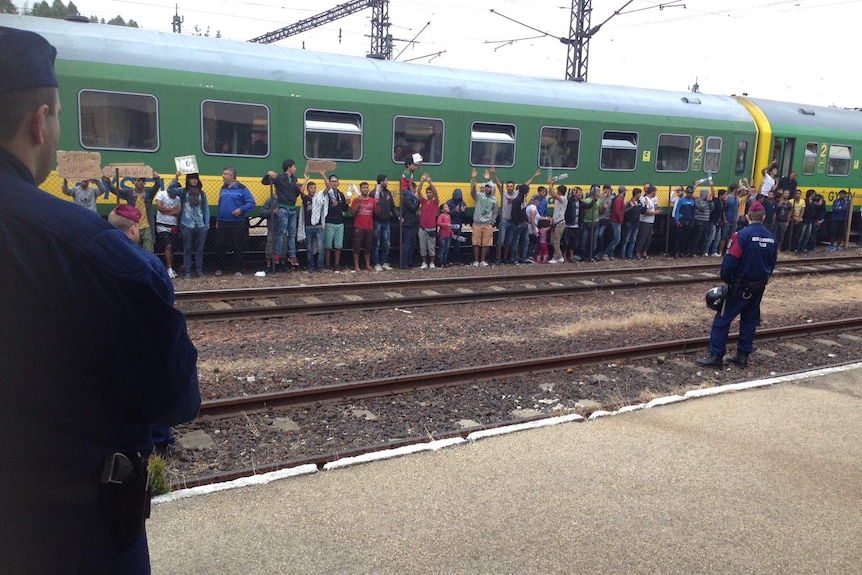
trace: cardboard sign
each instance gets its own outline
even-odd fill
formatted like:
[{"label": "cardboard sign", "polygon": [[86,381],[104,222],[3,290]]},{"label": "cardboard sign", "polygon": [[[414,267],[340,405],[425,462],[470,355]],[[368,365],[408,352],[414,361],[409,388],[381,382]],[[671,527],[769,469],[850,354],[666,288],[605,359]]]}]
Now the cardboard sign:
[{"label": "cardboard sign", "polygon": [[175,157],[176,170],[183,174],[199,173],[196,157],[197,156],[191,155],[189,156]]},{"label": "cardboard sign", "polygon": [[102,174],[101,165],[101,154],[97,152],[63,151],[57,150],[57,157],[58,164],[57,171],[59,177],[78,182],[83,180],[100,179]]},{"label": "cardboard sign", "polygon": [[331,160],[308,160],[306,167],[306,173],[330,172],[336,170],[337,166],[336,162]]},{"label": "cardboard sign", "polygon": [[114,163],[105,167],[102,172],[107,178],[114,178],[118,169],[120,178],[128,177],[131,178],[152,178],[153,174],[152,168],[142,163]]}]

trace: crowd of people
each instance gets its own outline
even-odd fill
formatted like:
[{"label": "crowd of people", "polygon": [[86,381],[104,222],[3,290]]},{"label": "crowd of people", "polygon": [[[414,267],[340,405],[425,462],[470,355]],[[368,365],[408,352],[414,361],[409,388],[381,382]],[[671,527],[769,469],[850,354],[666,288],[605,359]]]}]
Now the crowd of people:
[{"label": "crowd of people", "polygon": [[[471,170],[470,191],[475,207],[471,216],[461,188],[454,189],[451,199],[442,203],[430,173],[417,174],[423,164],[419,153],[405,159],[396,199],[385,174],[380,174],[373,186],[366,181],[342,191],[337,174],[322,171],[297,178],[297,163],[291,159],[284,160],[280,174],[269,170],[260,181],[272,191],[259,213],[267,221],[266,266],[273,271],[298,270],[297,242],[306,241],[308,271],[341,270],[347,217],[352,216],[352,271],[410,269],[416,262],[423,271],[462,262],[462,246],[472,243],[474,268],[500,264],[554,264],[621,259],[649,259],[656,216],[662,213],[656,187],[649,183],[633,188],[592,185],[587,192],[578,186],[565,187],[553,178],[530,194],[540,169],[521,185],[513,181],[501,182],[494,167],[484,171],[484,181],[477,183],[478,169]],[[673,189],[669,195],[667,253],[670,257],[717,257],[726,252],[728,240],[746,223],[745,216],[754,200],[765,208],[763,226],[775,236],[778,251],[813,251],[823,225],[828,224],[828,251],[842,250],[851,205],[845,190],[840,191],[828,218],[824,197],[809,189],[803,200],[795,171],[779,179],[775,163],[762,170],[762,182],[756,189],[746,179],[717,190],[711,176]],[[164,191],[157,172],[152,187],[139,177],[133,190],[120,189],[108,180],[81,183],[70,189],[65,179],[62,190],[80,205],[95,211],[95,199],[104,189],[140,210],[139,244],[149,251],[163,254],[169,276],[174,279],[173,253],[182,237],[185,278],[203,275],[203,250],[210,224],[209,202],[197,174],[177,175]],[[218,230],[216,276],[228,267],[236,275],[243,275],[248,238],[248,216],[256,207],[255,200],[232,166],[224,169],[214,229]],[[394,233],[400,246],[393,259],[390,250]],[[319,187],[312,174],[322,177]]]}]

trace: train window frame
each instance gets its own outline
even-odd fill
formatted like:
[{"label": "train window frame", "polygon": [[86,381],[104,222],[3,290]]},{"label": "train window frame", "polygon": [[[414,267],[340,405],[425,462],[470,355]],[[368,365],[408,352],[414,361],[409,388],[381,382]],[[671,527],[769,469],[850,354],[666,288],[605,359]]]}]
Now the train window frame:
[{"label": "train window frame", "polygon": [[818,142],[806,142],[805,151],[804,150],[802,171],[803,175],[814,175],[816,172],[818,158],[819,144]]},{"label": "train window frame", "polygon": [[[127,151],[148,153],[157,152],[160,148],[160,110],[158,97],[153,94],[145,93],[110,90],[82,89],[77,93],[78,111],[78,133],[80,145],[85,149]],[[153,124],[147,128],[148,133],[142,141],[153,140],[153,147],[124,147],[112,145],[100,145],[97,129],[93,128],[97,141],[93,143],[85,143],[85,125],[89,122],[86,118],[85,109],[107,110],[111,107],[104,104],[95,105],[84,102],[85,96],[90,94],[105,96],[138,97],[153,101],[153,111],[146,110],[142,111],[147,117],[147,124]],[[118,125],[109,118],[108,125],[105,129],[106,134],[111,138],[121,131],[113,128]],[[141,130],[133,126],[127,130],[129,135],[133,134],[139,138]],[[98,112],[90,113],[95,117]],[[97,123],[95,118],[92,123]]]},{"label": "train window frame", "polygon": [[[852,150],[852,146],[845,144],[830,144],[827,159],[827,164],[826,175],[834,177],[844,177],[849,176],[851,170]],[[832,168],[833,159],[834,160],[842,162],[842,165],[846,165],[846,168],[839,173],[835,173]],[[833,149],[846,149],[846,158],[840,156],[840,158],[833,154]]]},{"label": "train window frame", "polygon": [[[603,171],[636,171],[640,137],[639,132],[618,130],[606,130],[602,132],[601,147],[601,151],[599,161],[599,168]],[[631,151],[632,164],[630,168],[617,168],[605,167],[605,154],[606,150],[622,150],[626,152]],[[626,138],[609,138],[610,134],[623,135],[629,135],[634,136],[634,143]],[[625,140],[629,145],[622,144]]]},{"label": "train window frame", "polygon": [[[496,167],[509,168],[514,167],[517,150],[517,128],[516,124],[475,121],[471,125],[469,153],[469,162],[471,166],[484,167]],[[491,151],[489,155],[493,154],[495,161],[500,153],[504,151],[497,148],[497,146],[511,146],[511,161],[507,163],[494,161],[489,163],[474,162],[474,145],[491,145]],[[480,127],[485,129],[477,129]]]},{"label": "train window frame", "polygon": [[[361,162],[364,154],[364,117],[360,112],[314,108],[307,108],[303,115],[303,153],[305,158],[311,160],[329,160],[352,163]],[[334,134],[338,136],[345,136],[349,138],[358,137],[358,157],[340,157],[336,154],[332,156],[318,154],[313,156],[309,152],[309,134]],[[357,122],[345,122],[329,121],[338,116],[358,120]],[[331,116],[330,120],[320,119],[309,119],[309,114],[318,114],[322,117]],[[336,141],[336,151],[340,148],[341,142]],[[317,129],[309,130],[310,122],[317,122],[311,125]],[[356,149],[352,145],[351,150]]]},{"label": "train window frame", "polygon": [[[271,113],[268,106],[261,103],[211,99],[203,99],[200,105],[201,114],[200,119],[201,149],[202,153],[208,156],[261,158],[268,157],[271,149],[270,140]],[[256,122],[260,117],[252,117],[251,123],[227,122],[226,115],[219,117],[208,118],[206,107],[209,103],[219,106],[228,106],[261,109],[265,110],[265,124],[261,131],[261,124]],[[240,153],[237,140],[237,134],[240,130],[233,128],[233,152],[224,152],[217,149],[219,140],[218,135],[220,122],[232,124],[236,126],[247,126],[249,141],[249,153]],[[207,141],[210,121],[214,123],[212,128],[215,148],[209,148]],[[264,147],[261,153],[251,153],[252,147],[259,143]],[[263,140],[254,138],[255,134],[259,135],[264,132],[265,136]]]},{"label": "train window frame", "polygon": [[[655,164],[655,171],[661,173],[684,173],[689,171],[691,162],[692,142],[693,138],[690,134],[667,133],[661,133],[658,135]],[[664,167],[660,168],[660,162],[668,162],[667,154],[662,151],[671,148],[682,150],[680,146],[671,146],[668,144],[662,145],[663,138],[680,138],[688,141],[688,145],[685,150],[684,154],[680,153],[673,154],[671,160],[675,160],[684,159],[685,163],[684,168],[681,164],[670,168]]]},{"label": "train window frame", "polygon": [[[711,174],[717,173],[720,171],[721,161],[721,156],[723,148],[723,138],[719,136],[708,136],[706,140],[703,168],[704,173]],[[718,142],[718,149],[711,148],[710,144],[716,141]]]},{"label": "train window frame", "polygon": [[[578,169],[580,161],[580,153],[582,137],[583,134],[581,128],[561,126],[546,126],[541,126],[539,137],[538,157],[537,160],[538,166],[543,169],[565,169],[574,170]],[[577,133],[577,149],[573,158],[570,154],[566,154],[564,148],[561,152],[563,159],[564,165],[554,165],[549,162],[547,164],[543,163],[543,158],[546,157],[547,151],[550,146],[542,144],[546,138],[545,130],[552,130],[565,131]],[[571,158],[574,159],[574,166],[565,165]],[[559,136],[562,134],[558,134],[553,140],[559,145]],[[567,138],[566,143],[571,142]]]},{"label": "train window frame", "polygon": [[[445,157],[445,134],[446,128],[445,121],[441,118],[400,115],[396,115],[393,119],[392,156],[393,163],[404,166],[404,161],[414,153],[420,153],[423,157],[423,165],[442,165]],[[429,123],[426,129],[430,128],[430,138],[439,138],[439,151],[436,144],[432,143],[432,153],[428,154],[425,148],[417,150],[409,146],[404,150],[405,144],[409,144],[407,138],[411,135],[406,126],[400,133],[397,125],[399,121],[418,122],[412,135],[416,135],[417,128],[425,128],[419,124],[424,121]],[[402,147],[402,155],[400,159],[395,156],[395,149],[398,145]],[[439,123],[439,134],[436,130],[435,126],[430,123]]]},{"label": "train window frame", "polygon": [[749,143],[747,140],[740,140],[737,145],[735,166],[734,172],[736,176],[742,176],[745,172],[745,166],[747,162]]}]

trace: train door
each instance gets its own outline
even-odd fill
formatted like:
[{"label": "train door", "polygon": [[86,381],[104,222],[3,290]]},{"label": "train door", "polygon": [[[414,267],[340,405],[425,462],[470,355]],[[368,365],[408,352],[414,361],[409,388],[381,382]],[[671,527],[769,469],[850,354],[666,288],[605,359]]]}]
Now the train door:
[{"label": "train door", "polygon": [[738,180],[745,177],[750,177],[754,160],[749,160],[750,152],[754,149],[753,145],[749,143],[745,136],[737,135],[734,144],[735,155],[734,168],[734,181]]},{"label": "train door", "polygon": [[796,138],[779,138],[774,138],[772,160],[778,162],[779,172],[780,177],[787,177],[793,169],[793,163]]}]

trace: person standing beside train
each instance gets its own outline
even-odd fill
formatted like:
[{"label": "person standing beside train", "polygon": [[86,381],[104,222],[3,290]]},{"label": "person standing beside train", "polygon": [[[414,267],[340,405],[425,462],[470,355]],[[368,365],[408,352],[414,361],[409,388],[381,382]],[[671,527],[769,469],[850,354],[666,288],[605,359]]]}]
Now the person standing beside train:
[{"label": "person standing beside train", "polygon": [[228,166],[223,171],[223,186],[220,191],[217,215],[216,228],[219,232],[220,238],[219,260],[217,264],[216,276],[222,276],[221,267],[225,265],[228,250],[233,251],[233,261],[234,275],[241,276],[244,270],[244,261],[248,235],[248,224],[247,215],[256,207],[255,200],[246,186],[237,181],[236,170],[233,166]]},{"label": "person standing beside train", "polygon": [[[329,270],[332,261],[332,271],[338,271],[340,267],[340,259],[344,235],[344,214],[349,208],[347,199],[339,188],[339,177],[335,174],[331,174],[328,179],[329,187],[325,193],[329,202],[327,214],[325,219],[324,238],[324,251],[325,265]],[[329,257],[332,251],[332,258]]]},{"label": "person standing beside train", "polygon": [[153,451],[151,432],[153,425],[175,425],[195,418],[200,404],[196,364],[198,355],[188,336],[183,314],[173,306],[173,285],[159,259],[132,244],[124,233],[97,215],[38,189],[52,171],[60,136],[60,103],[54,67],[56,49],[34,32],[2,27],[0,31],[0,192],[0,236],[4,241],[0,254],[0,350],[0,430],[6,439],[0,445],[0,564],[4,573],[150,573],[145,523],[148,506],[147,456]]},{"label": "person standing beside train", "polygon": [[282,164],[283,173],[279,174],[271,170],[262,178],[261,183],[268,186],[273,184],[278,201],[278,206],[271,210],[276,220],[276,231],[273,257],[276,268],[281,265],[281,256],[284,252],[283,243],[286,237],[288,243],[287,248],[288,263],[295,267],[299,266],[296,249],[297,223],[296,202],[302,191],[302,186],[298,184],[296,176],[297,167],[294,159],[285,159]]},{"label": "person standing beside train", "polygon": [[179,232],[179,217],[182,210],[181,199],[177,194],[176,188],[158,191],[155,197],[157,211],[156,216],[156,251],[164,252],[165,262],[169,277],[174,280],[177,276],[173,268],[173,252],[178,242]]},{"label": "person standing beside train", "polygon": [[[474,167],[471,173],[471,195],[475,203],[472,227],[472,241],[474,256],[473,267],[488,267],[487,257],[489,249],[493,244],[493,226],[497,217],[498,207],[492,184],[489,180],[483,184],[481,193],[477,190],[476,179],[478,172]],[[490,175],[486,171],[486,180]]]},{"label": "person standing beside train", "polygon": [[64,177],[62,185],[62,192],[66,195],[71,196],[76,204],[95,212],[97,211],[97,207],[96,200],[99,195],[104,193],[103,186],[99,180],[91,180],[96,186],[90,186],[90,180],[85,179],[71,189],[68,186],[68,180]]},{"label": "person standing beside train", "polygon": [[392,193],[388,188],[388,178],[384,173],[377,176],[377,185],[373,194],[378,206],[374,216],[374,240],[372,254],[372,258],[375,271],[393,270],[388,262],[391,242],[391,221],[397,221],[398,214]]},{"label": "person standing beside train", "polygon": [[637,238],[640,216],[644,208],[643,204],[640,202],[642,191],[640,188],[633,188],[632,197],[625,205],[624,210],[622,234],[621,235],[622,239],[620,251],[620,258],[633,259]]},{"label": "person standing beside train", "polygon": [[656,197],[656,188],[650,184],[646,190],[646,194],[641,200],[643,207],[642,213],[639,217],[639,223],[635,250],[637,258],[645,259],[649,258],[648,253],[652,239],[655,217],[659,212],[658,201]]},{"label": "person standing beside train", "polygon": [[[454,262],[460,264],[460,250],[461,244],[464,239],[462,232],[462,228],[467,210],[467,206],[463,199],[463,191],[459,188],[455,188],[451,199],[446,202],[449,208],[449,213],[451,220],[451,230],[452,230],[454,246],[452,255]],[[448,254],[446,259],[448,263]]]},{"label": "person standing beside train", "polygon": [[180,219],[180,229],[183,242],[183,259],[186,279],[191,279],[194,259],[198,277],[203,277],[203,258],[204,248],[210,225],[210,215],[207,197],[200,182],[200,178],[197,173],[187,174],[184,187],[179,184],[181,173],[177,172],[176,177],[169,185],[169,190],[173,188],[176,194],[181,198],[182,208]]},{"label": "person standing beside train", "polygon": [[760,323],[760,304],[765,288],[777,262],[777,252],[774,236],[763,227],[764,208],[760,202],[754,201],[749,208],[746,218],[750,224],[733,235],[721,265],[720,275],[726,286],[726,299],[714,318],[711,330],[709,356],[696,360],[697,366],[723,368],[730,325],[736,316],[740,315],[740,328],[736,355],[726,360],[742,368],[747,367],[749,355],[754,351],[753,343],[757,327]]},{"label": "person standing beside train", "polygon": [[374,230],[374,215],[378,210],[376,201],[370,193],[370,188],[368,182],[362,182],[359,187],[360,195],[354,198],[350,207],[351,213],[354,219],[354,231],[352,248],[354,265],[354,272],[360,271],[359,260],[359,251],[363,251],[366,269],[371,270],[371,252],[373,248]]},{"label": "person standing beside train", "polygon": [[324,271],[324,249],[325,219],[328,212],[329,201],[325,193],[317,194],[317,184],[313,181],[309,181],[309,175],[304,175],[305,182],[301,189],[302,211],[303,223],[305,231],[307,250],[307,271],[312,274],[316,269],[319,273]]},{"label": "person standing beside train", "polygon": [[[417,193],[420,206],[418,237],[421,261],[420,269],[435,269],[435,264],[437,233],[436,221],[439,208],[438,193],[429,174],[425,172],[422,176]],[[428,187],[424,198],[422,193],[426,183]]]},{"label": "person standing beside train", "polygon": [[763,180],[759,192],[761,195],[766,196],[770,191],[774,191],[776,188],[776,179],[778,172],[778,167],[771,167],[763,172]]},{"label": "person standing beside train", "polygon": [[846,232],[846,226],[850,211],[850,202],[847,197],[847,192],[843,189],[838,192],[838,198],[833,201],[830,219],[830,245],[826,251],[842,251]]}]

